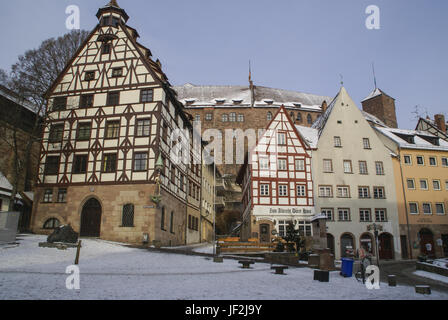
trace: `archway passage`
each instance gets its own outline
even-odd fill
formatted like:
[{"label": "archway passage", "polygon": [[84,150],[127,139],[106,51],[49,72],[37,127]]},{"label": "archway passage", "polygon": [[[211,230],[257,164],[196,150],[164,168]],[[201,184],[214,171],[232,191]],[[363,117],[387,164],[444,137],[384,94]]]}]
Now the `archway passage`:
[{"label": "archway passage", "polygon": [[383,233],[378,236],[379,247],[379,258],[382,259],[393,259],[394,257],[393,241],[393,237],[391,234],[387,233]]},{"label": "archway passage", "polygon": [[340,244],[341,242],[341,257],[349,257],[352,255],[349,253],[353,253],[355,251],[354,244],[354,239],[352,235],[347,233],[346,233],[341,236]]},{"label": "archway passage", "polygon": [[360,247],[361,247],[366,251],[364,252],[368,253],[372,255],[375,255],[374,250],[374,242],[373,237],[372,235],[368,233],[365,233],[361,235],[360,240]]},{"label": "archway passage", "polygon": [[430,257],[435,257],[435,250],[434,243],[433,234],[430,229],[424,228],[423,228],[419,231],[420,243],[421,253]]},{"label": "archway passage", "polygon": [[327,248],[330,249],[331,254],[335,255],[335,243],[334,236],[331,234],[327,233]]},{"label": "archway passage", "polygon": [[260,243],[266,243],[270,242],[270,225],[268,224],[261,224],[260,227],[260,240],[259,238]]},{"label": "archway passage", "polygon": [[100,237],[101,220],[101,216],[102,212],[101,205],[97,199],[91,198],[84,204],[81,215],[81,221],[80,236],[87,237]]}]

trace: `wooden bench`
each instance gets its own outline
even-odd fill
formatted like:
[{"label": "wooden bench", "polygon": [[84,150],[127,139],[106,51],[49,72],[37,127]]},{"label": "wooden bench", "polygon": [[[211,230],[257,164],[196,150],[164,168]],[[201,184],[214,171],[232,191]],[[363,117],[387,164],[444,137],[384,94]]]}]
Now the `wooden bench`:
[{"label": "wooden bench", "polygon": [[288,269],[288,266],[277,265],[273,265],[272,264],[271,269],[275,270],[275,274],[284,274],[284,269]]},{"label": "wooden bench", "polygon": [[431,290],[430,286],[426,285],[419,285],[415,286],[415,292],[421,294],[431,294]]},{"label": "wooden bench", "polygon": [[254,264],[255,262],[251,260],[241,260],[237,262],[241,264],[242,264],[242,268],[244,268],[249,269],[251,264]]}]

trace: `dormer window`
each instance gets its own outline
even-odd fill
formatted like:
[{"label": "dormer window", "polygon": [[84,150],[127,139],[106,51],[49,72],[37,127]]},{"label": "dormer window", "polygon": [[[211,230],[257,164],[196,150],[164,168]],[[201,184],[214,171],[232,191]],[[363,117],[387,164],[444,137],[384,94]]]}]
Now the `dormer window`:
[{"label": "dormer window", "polygon": [[234,99],[232,100],[234,104],[238,104],[242,103],[243,100],[241,99]]},{"label": "dormer window", "polygon": [[300,103],[294,103],[292,104],[296,107],[300,107],[298,108],[302,107],[302,104]]},{"label": "dormer window", "polygon": [[218,104],[222,104],[227,100],[223,99],[215,99],[215,102]]},{"label": "dormer window", "polygon": [[270,99],[266,99],[263,101],[267,104],[272,105],[274,101]]},{"label": "dormer window", "polygon": [[189,105],[193,104],[196,100],[197,99],[186,99],[185,101],[187,105]]},{"label": "dormer window", "polygon": [[91,81],[95,79],[95,71],[87,71],[85,74],[85,79],[83,80],[87,81]]}]

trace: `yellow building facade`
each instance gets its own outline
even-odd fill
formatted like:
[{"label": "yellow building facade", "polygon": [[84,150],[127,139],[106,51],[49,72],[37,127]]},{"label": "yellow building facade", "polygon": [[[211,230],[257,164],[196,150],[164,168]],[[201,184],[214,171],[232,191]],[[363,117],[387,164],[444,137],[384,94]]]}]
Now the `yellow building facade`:
[{"label": "yellow building facade", "polygon": [[400,238],[403,258],[411,258],[415,259],[420,255],[426,255],[430,257],[437,257],[448,256],[448,216],[447,212],[448,204],[448,142],[428,133],[420,131],[385,128],[376,128],[379,135],[385,144],[393,153],[395,182],[399,214]]}]

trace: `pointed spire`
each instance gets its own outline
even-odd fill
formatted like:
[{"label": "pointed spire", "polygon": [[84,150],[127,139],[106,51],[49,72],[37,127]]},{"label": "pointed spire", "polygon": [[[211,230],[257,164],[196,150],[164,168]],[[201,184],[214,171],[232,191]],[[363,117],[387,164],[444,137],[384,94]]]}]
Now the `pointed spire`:
[{"label": "pointed spire", "polygon": [[120,8],[116,0],[111,0],[107,6],[111,6],[115,7]]},{"label": "pointed spire", "polygon": [[375,89],[377,89],[376,74],[375,76],[374,62],[372,62],[372,66],[374,81],[374,85]]},{"label": "pointed spire", "polygon": [[97,17],[99,19],[100,19],[102,15],[107,14],[114,13],[118,14],[123,18],[126,23],[129,18],[129,17],[125,11],[125,10],[121,8],[118,4],[116,0],[110,0],[108,4],[98,10]]}]

